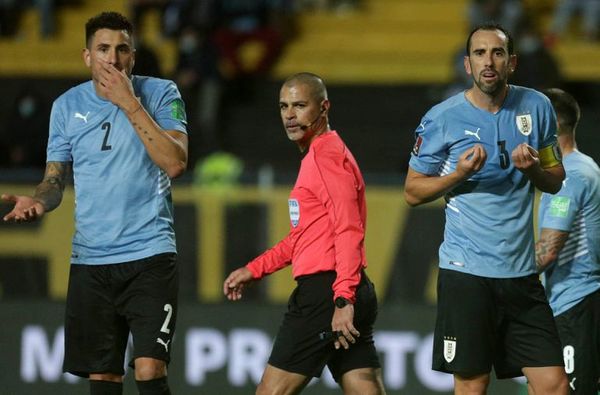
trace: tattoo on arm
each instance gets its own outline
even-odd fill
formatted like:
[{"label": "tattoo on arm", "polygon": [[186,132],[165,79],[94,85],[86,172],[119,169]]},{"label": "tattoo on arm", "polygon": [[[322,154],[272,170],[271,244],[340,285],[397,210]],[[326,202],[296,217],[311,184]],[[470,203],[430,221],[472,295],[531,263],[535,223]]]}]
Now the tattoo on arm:
[{"label": "tattoo on arm", "polygon": [[536,266],[539,273],[543,272],[552,263],[556,260],[565,243],[568,238],[569,234],[568,232],[551,229],[543,228],[541,232],[540,239],[535,245],[536,261]]},{"label": "tattoo on arm", "polygon": [[70,166],[68,162],[48,162],[43,180],[37,187],[33,198],[40,201],[47,211],[51,211],[59,205],[62,199],[67,173]]},{"label": "tattoo on arm", "polygon": [[144,135],[149,141],[153,141],[152,137],[150,137],[148,130],[144,129],[142,126],[135,122],[132,122],[133,126],[137,129],[144,134]]}]

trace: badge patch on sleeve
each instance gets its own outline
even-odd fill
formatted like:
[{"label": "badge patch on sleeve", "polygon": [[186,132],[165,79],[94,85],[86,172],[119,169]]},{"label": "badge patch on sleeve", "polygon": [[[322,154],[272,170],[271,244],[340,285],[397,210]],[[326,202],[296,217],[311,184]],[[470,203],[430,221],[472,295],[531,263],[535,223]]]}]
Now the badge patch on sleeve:
[{"label": "badge patch on sleeve", "polygon": [[294,228],[298,226],[300,217],[300,212],[299,203],[297,199],[289,199],[288,202],[289,207],[289,211],[291,223]]},{"label": "badge patch on sleeve", "polygon": [[550,216],[556,217],[563,218],[567,217],[570,204],[570,198],[562,196],[553,196],[550,202],[549,212]]},{"label": "badge patch on sleeve", "polygon": [[412,152],[415,156],[417,156],[419,155],[419,151],[422,144],[423,140],[422,136],[418,136],[413,147]]},{"label": "badge patch on sleeve", "polygon": [[171,104],[171,116],[176,119],[185,122],[186,120],[186,115],[183,102],[181,99],[175,99]]}]

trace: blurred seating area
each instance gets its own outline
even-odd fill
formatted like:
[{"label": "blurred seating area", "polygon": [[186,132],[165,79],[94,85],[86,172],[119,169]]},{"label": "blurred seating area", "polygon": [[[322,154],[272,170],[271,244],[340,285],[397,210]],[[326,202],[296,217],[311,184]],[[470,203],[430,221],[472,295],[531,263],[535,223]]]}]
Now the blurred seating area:
[{"label": "blurred seating area", "polygon": [[[137,55],[134,73],[175,79],[184,97],[191,132],[190,170],[198,163],[200,175],[205,159],[224,151],[240,158],[246,172],[270,174],[294,173],[294,147],[273,136],[281,130],[275,103],[280,80],[297,71],[311,71],[324,76],[336,105],[332,114],[333,126],[343,131],[366,173],[404,172],[418,117],[435,102],[472,84],[463,68],[464,41],[472,25],[493,19],[513,29],[519,64],[512,82],[540,89],[568,84],[579,84],[571,90],[586,107],[596,105],[595,87],[600,83],[600,43],[593,27],[599,22],[593,6],[600,0],[139,0],[0,0],[0,81],[8,98],[0,111],[0,168],[43,167],[50,103],[67,88],[90,76],[79,55],[84,45],[84,25],[89,17],[108,9],[129,15],[137,29]],[[365,131],[378,138],[365,140]],[[565,2],[581,6],[566,9]]]},{"label": "blurred seating area", "polygon": [[[317,71],[331,82],[351,83],[445,83],[452,79],[451,59],[457,48],[461,47],[473,12],[473,4],[490,9],[495,7],[494,3],[508,4],[509,14],[522,13],[523,23],[539,32],[557,59],[566,78],[572,80],[600,80],[597,65],[600,60],[600,45],[598,41],[594,6],[598,0],[375,0],[305,0],[291,1],[279,0],[268,3],[286,3],[290,13],[277,15],[278,28],[285,30],[285,38],[293,38],[275,64],[271,74],[275,78],[280,78],[300,69]],[[0,63],[0,76],[86,76],[86,70],[75,54],[82,46],[82,24],[91,14],[110,9],[129,14],[140,26],[144,44],[156,52],[163,75],[171,76],[177,68],[178,36],[181,31],[177,14],[182,10],[189,18],[185,0],[35,0],[27,1],[1,0],[2,15],[0,31],[7,32],[0,37],[0,50],[4,54]],[[248,46],[244,56],[251,61],[261,49]],[[592,8],[567,7],[565,3],[590,3]],[[211,0],[193,2],[197,8],[210,7]]]}]

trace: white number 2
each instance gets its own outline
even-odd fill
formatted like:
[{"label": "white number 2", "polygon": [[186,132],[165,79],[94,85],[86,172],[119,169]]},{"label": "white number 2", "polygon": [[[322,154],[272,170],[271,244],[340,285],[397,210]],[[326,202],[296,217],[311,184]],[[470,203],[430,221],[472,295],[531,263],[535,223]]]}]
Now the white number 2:
[{"label": "white number 2", "polygon": [[568,345],[563,348],[563,355],[565,367],[565,372],[568,374],[572,374],[575,369],[575,360],[574,362],[575,354],[575,350],[573,346]]},{"label": "white number 2", "polygon": [[166,311],[167,315],[160,330],[161,332],[169,334],[170,333],[170,329],[168,327],[173,311],[172,305],[170,304],[165,304],[164,307],[164,311]]}]

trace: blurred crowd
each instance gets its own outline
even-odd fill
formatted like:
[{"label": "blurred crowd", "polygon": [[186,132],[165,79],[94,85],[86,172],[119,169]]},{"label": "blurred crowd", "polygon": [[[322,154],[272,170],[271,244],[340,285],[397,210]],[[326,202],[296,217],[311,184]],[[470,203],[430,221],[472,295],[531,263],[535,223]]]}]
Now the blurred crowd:
[{"label": "blurred crowd", "polygon": [[[264,79],[268,79],[274,66],[286,47],[298,35],[297,16],[300,11],[337,11],[359,10],[369,3],[356,0],[129,0],[127,4],[130,17],[138,32],[143,31],[144,15],[150,11],[158,11],[162,38],[176,42],[178,50],[176,67],[172,75],[163,75],[157,54],[138,36],[135,74],[158,76],[173,79],[178,84],[186,104],[190,129],[195,131],[190,151],[192,162],[227,149],[227,143],[220,132],[228,120],[227,109],[234,105],[252,100],[254,91]],[[553,48],[567,35],[589,41],[597,42],[600,16],[600,0],[471,0],[465,12],[469,27],[492,20],[500,23],[513,33],[518,61],[518,67],[512,79],[513,83],[540,89],[562,86],[563,80],[560,65],[553,54]],[[19,130],[19,133],[4,133],[0,138],[0,167],[44,167],[45,142],[37,136],[46,136],[51,98],[46,98],[29,85],[13,100],[6,130]],[[14,36],[18,34],[19,15],[28,7],[38,7],[41,16],[40,37],[51,38],[56,32],[55,14],[60,7],[78,4],[84,0],[0,0],[0,36]],[[455,77],[441,95],[448,96],[470,85],[463,67],[464,48],[458,48],[452,63]]]}]

